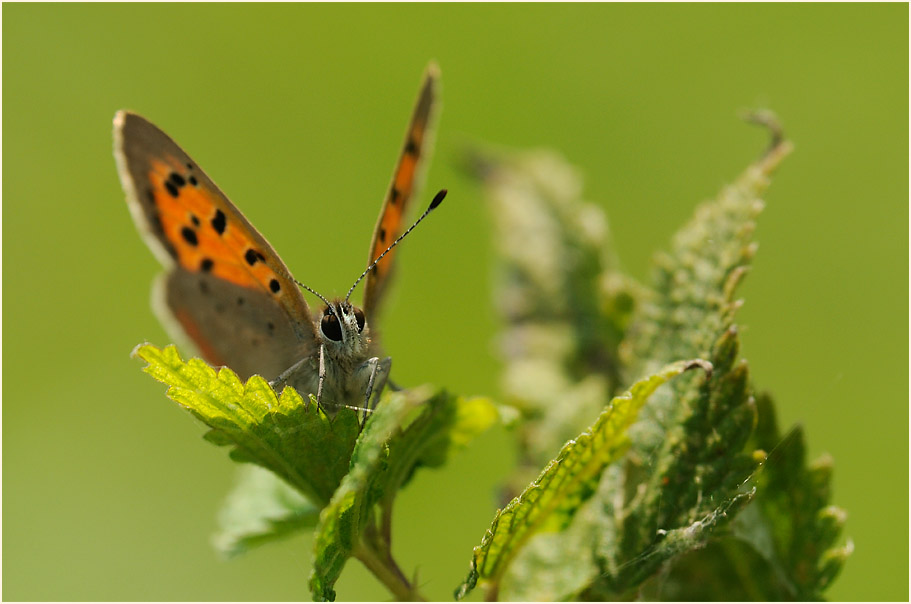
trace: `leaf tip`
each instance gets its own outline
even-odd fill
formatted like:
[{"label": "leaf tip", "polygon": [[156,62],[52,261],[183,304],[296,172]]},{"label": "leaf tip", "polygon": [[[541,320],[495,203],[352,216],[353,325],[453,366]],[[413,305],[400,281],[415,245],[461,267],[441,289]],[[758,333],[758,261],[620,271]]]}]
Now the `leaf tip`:
[{"label": "leaf tip", "polygon": [[473,558],[471,562],[470,570],[468,575],[461,585],[455,590],[454,595],[456,601],[461,601],[476,587],[479,576],[477,568],[476,560]]},{"label": "leaf tip", "polygon": [[707,379],[711,379],[714,368],[711,362],[700,359],[694,359],[686,363],[684,367],[684,371],[688,371],[694,369],[702,369],[705,373]]},{"label": "leaf tip", "polygon": [[143,358],[143,353],[149,348],[156,348],[148,342],[143,342],[138,344],[131,350],[130,355],[131,358]]}]

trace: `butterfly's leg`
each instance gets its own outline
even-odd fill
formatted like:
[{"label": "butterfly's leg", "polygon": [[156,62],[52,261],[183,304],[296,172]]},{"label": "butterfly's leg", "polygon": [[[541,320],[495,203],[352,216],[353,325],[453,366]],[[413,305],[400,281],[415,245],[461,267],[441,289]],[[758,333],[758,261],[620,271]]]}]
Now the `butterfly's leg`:
[{"label": "butterfly's leg", "polygon": [[292,386],[297,392],[303,396],[309,405],[309,395],[319,388],[318,377],[314,371],[313,366],[315,359],[312,357],[305,357],[281,373],[278,377],[270,381],[270,385],[278,394],[285,386]]},{"label": "butterfly's leg", "polygon": [[380,359],[377,357],[372,357],[366,361],[362,367],[368,368],[369,374],[365,391],[365,408],[370,409],[374,409],[387,382],[391,366],[391,357],[387,357]]},{"label": "butterfly's leg", "polygon": [[322,405],[322,393],[326,375],[326,369],[325,360],[326,354],[325,349],[325,345],[321,343],[319,354],[319,370],[318,377],[317,400],[318,405]]}]

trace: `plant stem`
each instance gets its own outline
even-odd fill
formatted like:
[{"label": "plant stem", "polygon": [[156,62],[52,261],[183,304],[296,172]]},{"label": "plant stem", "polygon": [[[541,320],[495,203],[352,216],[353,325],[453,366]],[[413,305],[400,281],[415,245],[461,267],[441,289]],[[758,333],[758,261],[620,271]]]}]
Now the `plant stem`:
[{"label": "plant stem", "polygon": [[408,580],[390,557],[380,555],[373,547],[362,540],[353,552],[353,556],[362,562],[365,566],[394,596],[398,601],[426,601]]},{"label": "plant stem", "polygon": [[381,534],[380,536],[383,540],[390,558],[391,558],[391,529],[392,515],[393,499],[388,497],[381,507],[382,512],[381,519]]}]

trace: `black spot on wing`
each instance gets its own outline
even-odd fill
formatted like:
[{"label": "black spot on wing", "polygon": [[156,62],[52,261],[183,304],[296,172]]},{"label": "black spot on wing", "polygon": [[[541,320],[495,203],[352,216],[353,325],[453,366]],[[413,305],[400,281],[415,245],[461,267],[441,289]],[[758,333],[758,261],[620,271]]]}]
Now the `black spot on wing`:
[{"label": "black spot on wing", "polygon": [[417,155],[418,151],[418,146],[416,142],[413,138],[409,137],[405,147],[405,152],[411,155]]},{"label": "black spot on wing", "polygon": [[215,231],[220,235],[224,234],[226,227],[226,217],[224,213],[219,209],[217,209],[215,215],[211,220],[211,224]]},{"label": "black spot on wing", "polygon": [[165,182],[165,187],[170,195],[174,198],[178,198],[179,194],[178,188],[169,180]]},{"label": "black spot on wing", "polygon": [[184,240],[190,245],[194,247],[198,245],[198,239],[195,231],[189,227],[183,227],[181,231],[181,235]]},{"label": "black spot on wing", "polygon": [[207,258],[203,258],[200,264],[200,269],[204,272],[210,272],[214,265],[214,263],[211,259]]},{"label": "black spot on wing", "polygon": [[198,228],[200,226],[200,222],[198,217],[195,214],[191,213],[189,215],[190,219],[194,226]]},{"label": "black spot on wing", "polygon": [[265,258],[262,253],[250,247],[244,254],[245,261],[251,266],[255,265],[257,261],[263,262]]},{"label": "black spot on wing", "polygon": [[281,288],[279,283],[275,278],[271,279],[269,283],[269,287],[272,292],[277,294],[280,290]]},{"label": "black spot on wing", "polygon": [[390,193],[390,204],[394,205],[397,204],[401,196],[401,194],[397,188],[393,186]]},{"label": "black spot on wing", "polygon": [[176,172],[172,172],[169,176],[169,181],[174,184],[175,187],[180,188],[186,185],[186,181],[182,176]]}]

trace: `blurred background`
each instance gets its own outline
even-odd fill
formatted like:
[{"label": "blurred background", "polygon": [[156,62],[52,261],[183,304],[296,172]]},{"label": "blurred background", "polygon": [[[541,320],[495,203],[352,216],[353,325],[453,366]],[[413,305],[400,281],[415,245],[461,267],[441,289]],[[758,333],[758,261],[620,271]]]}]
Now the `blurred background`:
[{"label": "blurred background", "polygon": [[[743,355],[750,361],[756,385],[775,395],[783,425],[804,424],[812,457],[828,452],[835,457],[834,503],[847,510],[855,553],[827,595],[834,600],[907,600],[908,594],[908,329],[908,5],[867,5],[119,5],[6,4],[3,8],[3,566],[3,595],[6,600],[292,600],[309,598],[310,537],[296,538],[224,563],[209,546],[217,510],[235,475],[225,452],[202,441],[203,428],[173,403],[128,353],[139,341],[170,342],[149,309],[149,284],[159,268],[131,222],[112,159],[111,120],[117,108],[132,108],[157,123],[189,152],[271,242],[298,278],[328,295],[342,294],[364,266],[369,239],[425,66],[433,58],[441,66],[443,110],[421,207],[438,188],[449,188],[447,203],[401,249],[397,284],[382,324],[397,383],[435,383],[465,394],[496,394],[498,367],[491,341],[497,327],[490,303],[490,229],[478,188],[457,169],[458,152],[468,142],[558,149],[586,175],[586,197],[605,207],[624,268],[646,281],[652,256],[691,215],[696,204],[712,196],[764,150],[767,134],[738,120],[738,110],[762,105],[776,110],[796,148],[776,175],[756,234],[761,248],[742,293]],[[496,485],[512,465],[508,433],[494,429],[442,471],[426,471],[400,496],[393,547],[404,569],[416,569],[425,595],[449,600],[494,512]],[[337,584],[339,600],[388,599],[388,593],[354,560]]]}]

